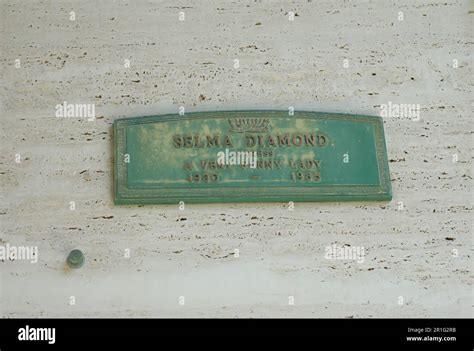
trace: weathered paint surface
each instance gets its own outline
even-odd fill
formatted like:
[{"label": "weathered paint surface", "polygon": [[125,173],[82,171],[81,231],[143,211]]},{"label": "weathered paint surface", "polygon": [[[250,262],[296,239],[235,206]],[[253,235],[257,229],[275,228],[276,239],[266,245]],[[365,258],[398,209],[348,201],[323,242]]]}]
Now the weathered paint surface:
[{"label": "weathered paint surface", "polygon": [[[114,125],[114,182],[115,204],[152,204],[254,202],[382,201],[392,200],[391,183],[383,127],[382,117],[312,112],[295,112],[290,116],[287,111],[215,111],[211,112],[192,113],[182,116],[178,114],[118,119]],[[240,156],[236,157],[234,153],[251,153],[252,157]],[[233,165],[230,156],[234,152]]]}]

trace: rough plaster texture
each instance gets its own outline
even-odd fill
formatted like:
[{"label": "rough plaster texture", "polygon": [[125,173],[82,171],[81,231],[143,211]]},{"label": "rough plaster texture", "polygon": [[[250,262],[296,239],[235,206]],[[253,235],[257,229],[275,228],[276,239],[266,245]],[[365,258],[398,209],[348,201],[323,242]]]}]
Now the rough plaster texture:
[{"label": "rough plaster texture", "polygon": [[[40,262],[1,261],[1,315],[7,317],[34,316],[52,317],[73,316],[338,317],[472,317],[472,60],[472,2],[458,0],[413,2],[409,1],[136,1],[130,4],[120,1],[1,1],[1,170],[0,239],[3,245],[38,245]],[[113,203],[111,123],[119,117],[174,113],[183,105],[189,111],[244,109],[288,109],[379,115],[381,103],[421,104],[421,121],[404,118],[384,118],[394,197],[390,203],[296,203],[292,212],[286,204],[232,204],[190,205],[180,212],[177,206],[114,207]],[[55,118],[55,106],[62,103],[95,103],[97,119]],[[333,244],[365,247],[365,262],[325,259],[325,247]],[[66,256],[71,249],[81,248],[86,254],[86,266],[73,272],[65,267]],[[296,11],[295,21],[289,21],[287,11]],[[185,21],[178,21],[179,11],[185,11]],[[234,69],[234,59],[240,59],[240,69]],[[70,11],[75,11],[75,21],[69,21]],[[15,68],[15,59],[21,59],[21,68]],[[15,154],[21,154],[21,163],[15,163]],[[130,60],[130,68],[124,68],[124,59]],[[179,304],[179,296],[185,296],[184,306]],[[70,296],[75,296],[76,305],[70,305]],[[70,201],[75,201],[76,209],[70,210]],[[294,296],[294,305],[289,305],[289,296]],[[128,248],[132,257],[123,257]],[[342,67],[346,58],[350,67]]]}]

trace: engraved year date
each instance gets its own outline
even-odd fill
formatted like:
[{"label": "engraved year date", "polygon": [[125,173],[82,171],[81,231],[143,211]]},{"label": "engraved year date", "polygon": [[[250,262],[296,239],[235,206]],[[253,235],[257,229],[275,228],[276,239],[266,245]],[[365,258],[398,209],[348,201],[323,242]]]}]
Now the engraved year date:
[{"label": "engraved year date", "polygon": [[318,172],[292,172],[291,175],[291,179],[294,181],[298,181],[315,182],[319,182],[320,180],[320,173]]},{"label": "engraved year date", "polygon": [[185,179],[188,181],[194,183],[204,183],[217,182],[219,179],[218,175],[214,173],[209,174],[207,173],[201,174],[197,173],[195,174],[190,175]]}]

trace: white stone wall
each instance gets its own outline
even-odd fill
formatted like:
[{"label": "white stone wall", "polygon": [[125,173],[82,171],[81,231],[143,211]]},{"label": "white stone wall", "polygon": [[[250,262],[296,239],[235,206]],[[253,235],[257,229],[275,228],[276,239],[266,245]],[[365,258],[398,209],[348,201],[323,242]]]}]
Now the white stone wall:
[{"label": "white stone wall", "polygon": [[[39,246],[39,262],[1,260],[1,315],[7,317],[124,316],[278,317],[282,316],[339,317],[472,317],[472,156],[473,152],[472,91],[472,2],[467,0],[425,1],[223,1],[10,1],[1,1],[1,61],[0,244]],[[420,119],[385,117],[385,128],[394,196],[390,203],[296,203],[294,211],[289,211],[286,203],[189,205],[181,212],[177,206],[113,206],[111,122],[119,117],[174,113],[183,105],[187,111],[247,109],[288,109],[380,115],[382,104],[420,104]],[[97,120],[55,117],[55,106],[63,102],[95,104]],[[325,259],[325,247],[335,244],[365,247],[364,262]],[[64,267],[68,252],[76,247],[84,251],[87,263],[79,270]],[[179,12],[185,12],[185,21],[179,21]],[[289,20],[289,11],[295,12],[294,22]],[[234,60],[239,59],[240,68],[234,69]],[[126,249],[130,249],[130,258],[123,257]]]}]

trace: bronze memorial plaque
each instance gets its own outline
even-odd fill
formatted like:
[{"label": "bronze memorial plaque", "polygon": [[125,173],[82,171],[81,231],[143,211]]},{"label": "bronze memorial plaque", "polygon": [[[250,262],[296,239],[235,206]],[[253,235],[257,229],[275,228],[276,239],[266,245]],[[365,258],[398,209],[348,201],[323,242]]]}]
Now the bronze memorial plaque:
[{"label": "bronze memorial plaque", "polygon": [[114,122],[115,184],[115,204],[161,204],[185,202],[194,203],[226,202],[357,201],[390,200],[392,196],[382,117],[310,112],[266,111],[225,111],[221,112],[205,112],[119,119]]}]

